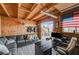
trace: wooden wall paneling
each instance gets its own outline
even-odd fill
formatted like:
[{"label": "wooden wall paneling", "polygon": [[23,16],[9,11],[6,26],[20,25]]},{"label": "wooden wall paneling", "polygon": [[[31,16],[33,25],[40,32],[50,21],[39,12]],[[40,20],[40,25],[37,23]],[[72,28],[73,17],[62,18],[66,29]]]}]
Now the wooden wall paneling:
[{"label": "wooden wall paneling", "polygon": [[[1,18],[2,20],[2,24],[1,22],[2,28],[2,36],[9,36],[16,35],[20,35],[29,34],[26,32],[26,28],[25,25],[21,24],[20,21],[22,22],[22,20],[20,19],[15,18],[17,19],[9,17],[3,17]],[[24,20],[27,22],[25,22],[26,26],[35,26],[35,22],[31,21]],[[19,24],[18,22],[19,19]],[[16,21],[15,22],[15,20],[16,20]]]},{"label": "wooden wall paneling", "polygon": [[17,35],[16,26],[11,26],[11,30],[12,36],[13,34]]},{"label": "wooden wall paneling", "polygon": [[17,35],[21,34],[20,35],[26,34],[26,30],[23,25],[18,25],[17,28]]},{"label": "wooden wall paneling", "polygon": [[8,25],[7,27],[5,26],[3,27],[2,25],[2,36],[5,36],[9,34]]},{"label": "wooden wall paneling", "polygon": [[26,33],[24,27],[20,25],[15,25],[17,26],[5,26],[2,28],[3,32],[3,36],[7,36],[16,35],[21,35]]},{"label": "wooden wall paneling", "polygon": [[17,25],[14,26],[14,31],[15,33],[13,34],[17,35]]},{"label": "wooden wall paneling", "polygon": [[1,36],[1,15],[0,17],[0,38]]},{"label": "wooden wall paneling", "polygon": [[10,33],[11,31],[7,28],[11,28],[8,26],[7,27],[5,26],[3,27],[2,25],[2,36],[7,36],[11,35]]}]

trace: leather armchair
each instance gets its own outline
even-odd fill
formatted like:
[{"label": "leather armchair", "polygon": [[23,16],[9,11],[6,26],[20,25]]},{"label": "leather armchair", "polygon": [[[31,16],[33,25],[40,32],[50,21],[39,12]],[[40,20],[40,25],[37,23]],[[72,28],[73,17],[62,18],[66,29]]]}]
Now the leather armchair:
[{"label": "leather armchair", "polygon": [[55,50],[59,53],[63,55],[67,55],[71,53],[71,52],[74,48],[76,44],[77,40],[77,38],[76,37],[72,37],[70,42],[67,47],[68,48],[57,46]]},{"label": "leather armchair", "polygon": [[0,40],[0,54],[2,55],[15,54],[15,52],[18,52],[14,49],[17,49],[16,44],[15,38],[14,40],[12,37],[6,37],[8,38],[4,37],[1,37]]},{"label": "leather armchair", "polygon": [[6,44],[7,47],[12,55],[18,54],[17,53],[17,45],[15,40],[17,39],[14,37],[9,37],[7,38],[8,40]]}]

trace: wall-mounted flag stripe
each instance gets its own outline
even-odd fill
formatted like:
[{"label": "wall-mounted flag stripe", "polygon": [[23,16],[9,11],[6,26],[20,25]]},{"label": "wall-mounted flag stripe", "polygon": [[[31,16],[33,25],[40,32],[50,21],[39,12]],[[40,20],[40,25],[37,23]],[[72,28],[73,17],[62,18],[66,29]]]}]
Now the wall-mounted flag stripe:
[{"label": "wall-mounted flag stripe", "polygon": [[73,17],[63,18],[63,20],[61,24],[62,27],[79,27],[79,10],[78,12],[74,12],[72,16]]}]

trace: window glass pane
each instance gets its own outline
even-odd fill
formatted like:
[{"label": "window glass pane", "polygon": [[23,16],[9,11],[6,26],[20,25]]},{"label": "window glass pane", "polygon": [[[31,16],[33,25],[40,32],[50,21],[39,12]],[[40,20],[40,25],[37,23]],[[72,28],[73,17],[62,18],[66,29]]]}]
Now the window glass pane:
[{"label": "window glass pane", "polygon": [[77,28],[77,32],[79,32],[79,28]]},{"label": "window glass pane", "polygon": [[63,28],[63,32],[68,32],[68,28]]},{"label": "window glass pane", "polygon": [[69,27],[69,32],[72,32],[76,29],[74,27]]},{"label": "window glass pane", "polygon": [[54,28],[53,24],[54,26],[54,22],[52,21],[48,21],[50,22],[42,22],[41,25],[41,33],[42,37],[45,36],[51,36],[51,32],[52,32]]}]

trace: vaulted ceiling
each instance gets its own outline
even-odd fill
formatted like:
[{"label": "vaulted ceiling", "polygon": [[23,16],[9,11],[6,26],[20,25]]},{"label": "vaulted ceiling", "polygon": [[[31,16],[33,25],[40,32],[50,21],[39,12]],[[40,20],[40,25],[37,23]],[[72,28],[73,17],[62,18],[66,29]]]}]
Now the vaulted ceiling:
[{"label": "vaulted ceiling", "polygon": [[[53,15],[53,18],[54,16],[57,16],[62,13],[62,10],[66,9],[65,9],[70,7],[74,5],[79,5],[78,3],[70,3],[68,4],[68,3],[63,3],[63,4],[62,3],[0,3],[0,15],[2,15],[2,16],[15,17],[15,18],[25,19],[25,20],[33,20],[33,21],[38,21],[42,19]],[[48,15],[45,15],[45,14],[48,14]],[[50,15],[48,16],[48,15]]]}]

